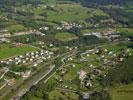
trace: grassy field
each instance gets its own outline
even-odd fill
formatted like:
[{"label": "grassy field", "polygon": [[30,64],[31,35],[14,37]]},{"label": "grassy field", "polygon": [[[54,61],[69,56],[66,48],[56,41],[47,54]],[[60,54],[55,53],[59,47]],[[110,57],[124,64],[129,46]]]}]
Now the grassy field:
[{"label": "grassy field", "polygon": [[18,55],[25,54],[27,52],[29,52],[37,50],[37,49],[31,46],[27,45],[22,46],[18,47],[15,47],[11,44],[6,44],[2,43],[1,45],[0,43],[0,59],[6,59],[6,58]]},{"label": "grassy field", "polygon": [[49,100],[78,100],[78,95],[74,93],[60,90],[55,90],[49,93]]},{"label": "grassy field", "polygon": [[129,36],[133,36],[133,29],[131,28],[118,28],[117,30],[124,35]]},{"label": "grassy field", "polygon": [[114,88],[110,89],[110,93],[113,99],[114,100],[133,100],[133,84],[129,84],[131,85],[127,85]]},{"label": "grassy field", "polygon": [[66,32],[60,32],[62,33],[57,33],[55,36],[55,38],[61,41],[71,41],[69,40],[77,39],[77,38],[74,34]]},{"label": "grassy field", "polygon": [[98,29],[91,29],[81,30],[81,32],[84,36],[85,33],[98,32],[105,32],[109,30],[110,29],[104,28],[100,28]]},{"label": "grassy field", "polygon": [[19,24],[15,25],[12,25],[8,27],[7,28],[8,31],[11,32],[23,31],[25,28],[23,25]]},{"label": "grassy field", "polygon": [[95,9],[95,10],[93,9],[84,7],[77,3],[74,3],[70,4],[57,4],[54,8],[54,10],[48,10],[46,11],[47,15],[48,22],[49,21],[58,21],[56,22],[65,21],[76,21],[83,20],[89,17],[91,17],[95,15],[100,16],[107,16],[107,14],[103,12],[103,11],[99,9]]}]

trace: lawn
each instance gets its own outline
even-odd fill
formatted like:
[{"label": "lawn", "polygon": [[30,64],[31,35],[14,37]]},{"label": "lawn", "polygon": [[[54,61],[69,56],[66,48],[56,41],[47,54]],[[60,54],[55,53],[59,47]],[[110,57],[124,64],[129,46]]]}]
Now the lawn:
[{"label": "lawn", "polygon": [[78,37],[71,33],[65,32],[59,32],[61,33],[57,33],[55,36],[55,38],[61,41],[69,41],[75,39],[79,38]]},{"label": "lawn", "polygon": [[0,59],[6,59],[6,58],[19,55],[24,54],[27,52],[29,52],[37,50],[37,49],[33,47],[28,45],[24,45],[19,47],[15,47],[11,44],[7,44],[4,43],[0,44]]},{"label": "lawn", "polygon": [[110,94],[111,94],[113,100],[133,100],[133,84],[129,84],[131,85],[120,86],[115,88],[111,88],[110,90]]}]

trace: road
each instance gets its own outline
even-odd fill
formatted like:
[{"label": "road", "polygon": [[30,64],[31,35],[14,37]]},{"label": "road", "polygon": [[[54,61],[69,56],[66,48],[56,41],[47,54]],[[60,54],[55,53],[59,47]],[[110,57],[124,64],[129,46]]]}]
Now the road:
[{"label": "road", "polygon": [[29,91],[31,87],[37,84],[49,74],[52,72],[55,67],[55,65],[52,65],[50,70],[45,74],[42,76],[37,80],[36,80],[28,86],[22,89],[24,90],[21,91],[10,99],[13,100],[19,100],[23,95]]},{"label": "road", "polygon": [[[18,92],[14,93],[16,95],[12,96],[11,100],[19,100],[21,96],[22,96],[30,90],[30,88],[33,88],[31,87],[37,84],[38,84],[43,78],[45,83],[46,82],[55,74],[56,69],[58,69],[58,67],[52,66],[50,70],[46,73],[43,72],[45,71],[41,71],[34,77],[30,77],[34,79],[30,82],[30,81],[24,84],[28,84],[24,87],[19,89],[19,90],[20,91],[16,90]],[[74,55],[78,52],[80,51],[77,50],[73,50],[72,52],[68,52],[63,54],[57,57],[60,57],[63,65],[61,66],[65,65],[65,60],[64,62],[65,59]],[[96,47],[102,47],[110,44],[105,44],[101,45],[101,44]],[[89,46],[87,47],[91,47],[93,46]],[[40,74],[41,73],[41,75],[37,75]],[[60,65],[59,67],[61,67]]]},{"label": "road", "polygon": [[[10,99],[12,100],[18,100],[26,93],[33,87],[31,86],[37,85],[42,79],[46,79],[44,80],[45,84],[56,72],[55,73],[56,69],[57,69],[59,68],[54,66],[56,65],[52,65],[50,70],[46,73],[41,76],[41,78],[38,74],[39,77],[35,79],[38,79],[28,85],[22,89],[19,91],[21,92],[19,92],[14,96]],[[69,57],[70,57],[76,53],[74,49],[74,51],[72,53],[68,52],[59,56],[58,56],[55,58],[59,57],[63,57],[61,60],[64,66],[65,63],[63,59],[65,59]]]}]

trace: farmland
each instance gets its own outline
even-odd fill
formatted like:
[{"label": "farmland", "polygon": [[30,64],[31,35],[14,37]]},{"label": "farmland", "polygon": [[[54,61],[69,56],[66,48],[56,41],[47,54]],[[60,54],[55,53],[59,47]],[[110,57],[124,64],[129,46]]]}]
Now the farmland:
[{"label": "farmland", "polygon": [[133,84],[132,86],[133,78],[133,62],[133,28],[132,30],[133,25],[132,6],[133,2],[128,2],[132,0],[118,0],[95,0],[4,0],[2,1],[0,0],[0,100],[127,100],[133,100],[132,92]]},{"label": "farmland", "polygon": [[132,100],[133,96],[133,84],[129,84],[129,85],[120,86],[113,88],[110,89],[110,93],[112,96],[113,100]]},{"label": "farmland", "polygon": [[[49,11],[47,12],[48,20],[49,21],[72,21],[85,20],[83,19],[88,18],[89,15],[90,17],[94,15],[103,16],[107,16],[105,13],[98,9],[97,10],[91,9],[86,8],[81,6],[82,5],[76,4],[59,4],[61,5],[57,5],[55,11]],[[63,16],[60,16],[61,15]]]},{"label": "farmland", "polygon": [[66,32],[61,32],[63,33],[57,33],[55,36],[56,39],[63,41],[68,41],[79,38],[74,35],[74,34]]},{"label": "farmland", "polygon": [[0,44],[0,59],[5,59],[10,57],[19,55],[27,53],[27,52],[36,51],[37,49],[29,45],[24,45],[19,47],[15,47],[11,44],[7,44],[4,43]]}]

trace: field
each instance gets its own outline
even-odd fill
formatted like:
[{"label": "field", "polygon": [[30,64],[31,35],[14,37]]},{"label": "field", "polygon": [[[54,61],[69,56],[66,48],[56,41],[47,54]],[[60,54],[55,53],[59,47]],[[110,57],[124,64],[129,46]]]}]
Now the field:
[{"label": "field", "polygon": [[83,35],[87,33],[98,32],[105,32],[110,30],[106,28],[100,28],[98,29],[91,29],[81,30],[81,34],[83,34]]},{"label": "field", "polygon": [[73,4],[57,4],[53,9],[55,10],[46,10],[47,16],[48,21],[58,21],[56,22],[65,21],[76,21],[83,20],[89,17],[92,17],[93,15],[102,16],[109,16],[101,10],[99,9],[95,9],[95,10],[93,9],[84,7],[79,4],[75,3],[71,3]]},{"label": "field", "polygon": [[7,44],[3,43],[4,44],[0,44],[0,59],[4,59],[10,57],[19,55],[24,54],[27,52],[29,52],[37,50],[37,49],[33,47],[28,45],[24,45],[19,47],[15,47],[11,44]]},{"label": "field", "polygon": [[131,85],[122,86],[115,88],[110,89],[110,93],[113,99],[114,100],[133,100],[133,84],[129,84]]},{"label": "field", "polygon": [[61,41],[71,41],[69,40],[77,39],[77,38],[74,34],[66,32],[60,32],[62,33],[57,33],[55,36],[55,38]]},{"label": "field", "polygon": [[78,95],[74,93],[60,90],[55,90],[49,93],[49,100],[78,100]]},{"label": "field", "polygon": [[118,28],[117,30],[124,35],[129,36],[133,36],[133,29],[131,28]]},{"label": "field", "polygon": [[19,24],[15,25],[12,25],[8,27],[7,28],[8,31],[10,32],[14,32],[21,31],[25,30],[25,27],[23,25]]}]

